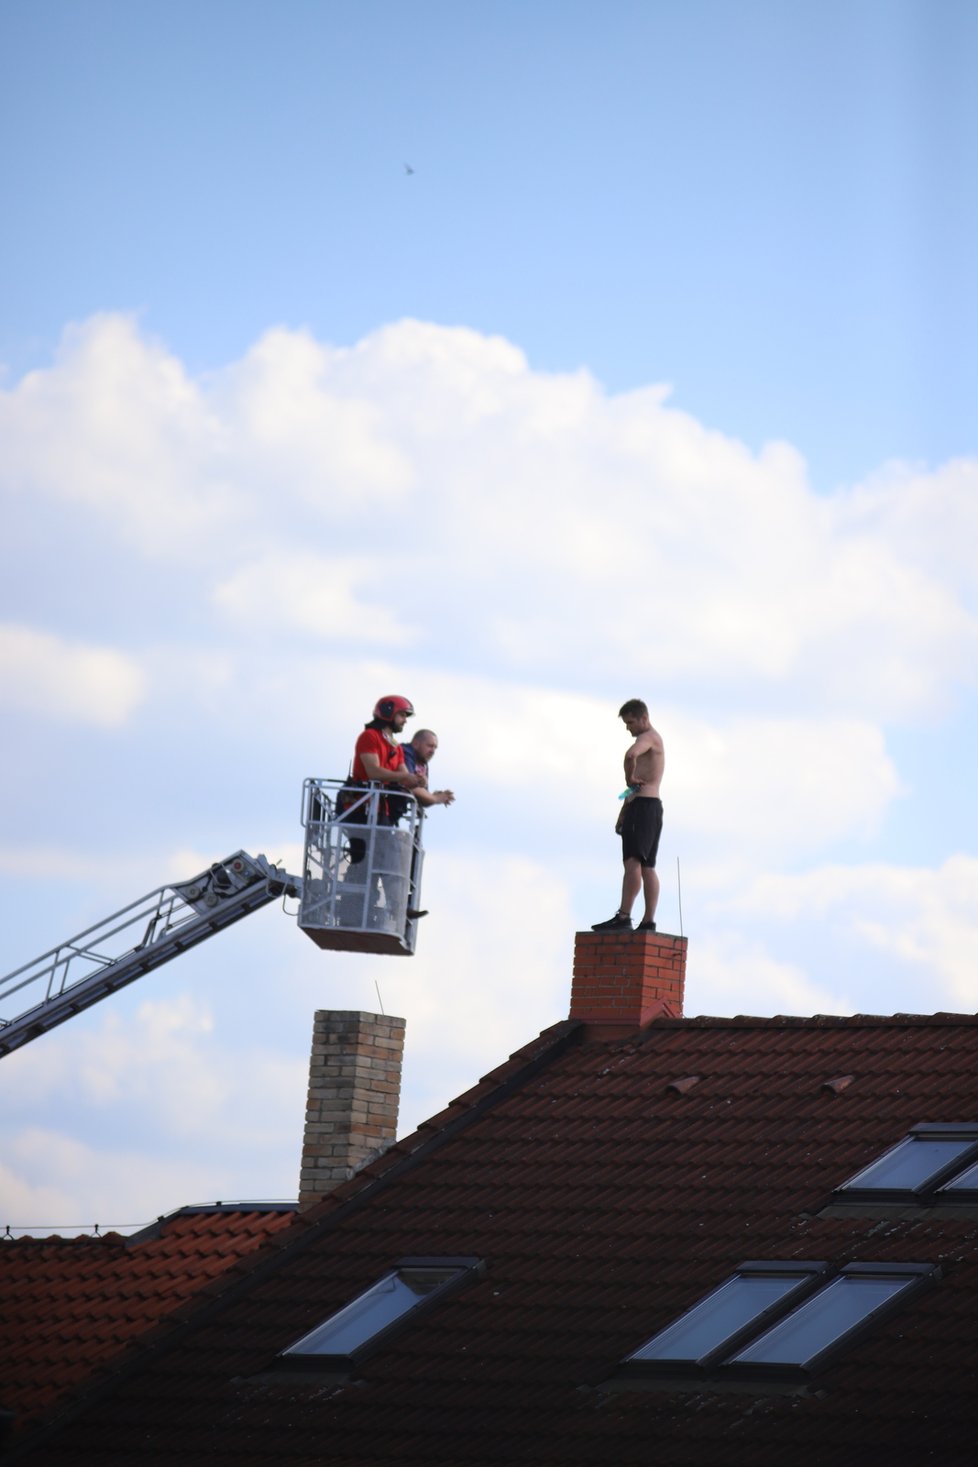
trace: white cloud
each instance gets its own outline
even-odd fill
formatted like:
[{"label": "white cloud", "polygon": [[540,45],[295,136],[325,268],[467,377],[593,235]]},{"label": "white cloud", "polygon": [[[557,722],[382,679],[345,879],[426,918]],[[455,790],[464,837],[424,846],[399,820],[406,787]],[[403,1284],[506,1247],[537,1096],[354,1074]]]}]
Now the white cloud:
[{"label": "white cloud", "polygon": [[883,955],[897,971],[908,968],[916,974],[915,990],[927,1000],[914,1006],[928,1011],[937,1007],[970,1012],[978,1010],[978,858],[956,853],[936,868],[907,868],[878,863],[856,866],[827,865],[796,875],[768,875],[755,879],[744,893],[728,905],[742,915],[794,924],[807,917],[846,931],[856,943]]},{"label": "white cloud", "polygon": [[397,503],[414,482],[412,462],[386,431],[383,401],[357,388],[347,369],[350,353],[321,346],[307,332],[278,329],[267,332],[240,363],[214,378],[210,384],[215,408],[220,412],[241,477],[323,518],[339,522],[361,515],[367,506],[386,508]]},{"label": "white cloud", "polygon": [[[121,535],[146,555],[193,568],[195,594],[235,615],[241,636],[334,627],[345,640],[368,633],[389,643],[414,633],[440,663],[574,686],[592,669],[621,668],[628,681],[657,693],[667,684],[702,699],[707,685],[724,698],[844,716],[904,718],[932,712],[978,664],[978,631],[967,547],[974,542],[976,463],[961,461],[930,473],[893,469],[863,486],[820,497],[808,485],[803,460],[788,444],[771,443],[757,454],[672,407],[662,386],[610,397],[585,373],[550,375],[533,371],[515,346],[468,330],[402,320],[341,351],[284,328],[267,333],[239,363],[198,380],[126,318],[102,315],[68,331],[55,364],[0,393],[0,427],[12,447],[0,475],[13,501],[24,490],[90,507],[95,535]],[[268,620],[249,615],[267,593]]]},{"label": "white cloud", "polygon": [[64,1233],[99,1230],[145,1226],[164,1213],[192,1202],[217,1200],[226,1171],[219,1163],[164,1158],[130,1146],[90,1145],[49,1126],[26,1126],[8,1139],[6,1164],[0,1165],[0,1220],[7,1226],[37,1230],[53,1228]]},{"label": "white cloud", "polygon": [[738,718],[713,724],[676,714],[671,719],[673,753],[668,764],[669,793],[685,830],[709,837],[715,850],[729,843],[743,850],[764,850],[769,860],[821,848],[842,837],[873,835],[892,800],[901,792],[899,776],[878,728],[862,720],[825,718]]},{"label": "white cloud", "polygon": [[[294,1197],[301,1153],[307,1063],[256,1044],[224,1046],[209,1007],[185,992],[167,1000],[146,1000],[131,1015],[105,1005],[94,1024],[65,1026],[5,1058],[0,1069],[0,1090],[6,1122],[7,1174],[0,1173],[0,1216],[19,1223],[76,1222],[97,1214],[105,1221],[104,1203],[132,1212],[136,1223],[189,1201],[222,1197]],[[61,1130],[46,1136],[41,1151],[32,1117],[61,1111]],[[41,1207],[68,1211],[64,1218],[24,1215]],[[117,1137],[136,1133],[143,1139],[138,1153]]]},{"label": "white cloud", "polygon": [[[69,1084],[75,1103],[103,1108],[124,1103],[133,1106],[155,1095],[161,1070],[177,1075],[213,1031],[213,1021],[208,1008],[185,994],[168,1001],[143,1001],[136,1014],[126,1019],[112,1003],[103,1005],[94,1024],[67,1024],[34,1044],[8,1054],[0,1071],[0,1086],[11,1106],[27,1099],[63,1093]],[[202,1064],[189,1096],[185,1075],[179,1089],[178,1105],[188,1104],[187,1124],[192,1126],[196,1105],[213,1098],[213,1083]],[[169,1086],[159,1087],[166,1105]]]},{"label": "white cloud", "polygon": [[111,728],[124,723],[146,695],[146,676],[136,659],[113,649],[70,641],[28,626],[6,623],[0,625],[0,702],[49,718]]},{"label": "white cloud", "polygon": [[714,931],[702,946],[691,942],[684,1009],[688,1018],[698,1015],[727,1016],[745,1014],[757,1017],[780,1015],[844,1014],[855,1012],[855,1006],[846,994],[815,982],[796,964],[776,960],[761,943],[731,929]]},{"label": "white cloud", "polygon": [[978,588],[978,559],[973,552],[978,540],[978,460],[957,458],[933,470],[893,460],[854,488],[846,500],[846,520],[867,539],[881,533],[898,552],[945,586],[951,585],[972,597]]},{"label": "white cloud", "polygon": [[[0,1161],[0,1227],[70,1229],[80,1223],[82,1216],[94,1217],[90,1210],[81,1208],[77,1195],[70,1184],[62,1184],[60,1174],[48,1168],[48,1159],[57,1153],[60,1136],[52,1145],[52,1134],[41,1128],[31,1128],[6,1139],[6,1148],[10,1155],[9,1162]],[[33,1167],[29,1176],[25,1174],[24,1162],[33,1163],[40,1156],[44,1157],[43,1180],[34,1180]]]},{"label": "white cloud", "polygon": [[215,587],[214,600],[222,611],[235,620],[271,632],[299,632],[328,642],[371,643],[393,646],[412,640],[414,633],[394,611],[376,599],[362,599],[358,592],[363,583],[381,588],[399,573],[363,557],[338,558],[283,549],[244,565]]},{"label": "white cloud", "polygon": [[412,319],[405,319],[375,331],[361,341],[353,351],[337,354],[338,377],[346,392],[355,392],[370,400],[383,400],[402,433],[408,428],[422,440],[438,440],[467,435],[477,424],[498,421],[515,394],[521,393],[532,378],[524,353],[500,336],[488,337],[466,327],[445,327]]},{"label": "white cloud", "polygon": [[209,410],[203,388],[191,381],[181,363],[158,344],[142,337],[133,318],[105,313],[66,329],[53,367],[33,372],[0,397],[0,435],[6,447],[0,482],[12,496],[27,494],[88,507],[96,514],[99,535],[107,528],[154,558],[159,554],[193,560],[214,533],[236,523],[247,511],[240,488],[226,479],[226,425]]}]

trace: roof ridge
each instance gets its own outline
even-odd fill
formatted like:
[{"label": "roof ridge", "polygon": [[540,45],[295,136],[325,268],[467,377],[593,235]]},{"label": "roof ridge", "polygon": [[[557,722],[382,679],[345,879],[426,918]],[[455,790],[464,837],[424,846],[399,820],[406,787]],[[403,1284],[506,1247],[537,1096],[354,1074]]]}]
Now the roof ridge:
[{"label": "roof ridge", "polygon": [[796,1027],[800,1028],[847,1027],[878,1027],[957,1026],[968,1027],[978,1024],[978,1013],[957,1013],[946,1011],[937,1011],[930,1014],[899,1013],[878,1015],[860,1013],[851,1015],[836,1015],[832,1014],[755,1016],[742,1014],[731,1016],[700,1015],[672,1018],[664,1014],[655,1020],[654,1029],[672,1027]]}]

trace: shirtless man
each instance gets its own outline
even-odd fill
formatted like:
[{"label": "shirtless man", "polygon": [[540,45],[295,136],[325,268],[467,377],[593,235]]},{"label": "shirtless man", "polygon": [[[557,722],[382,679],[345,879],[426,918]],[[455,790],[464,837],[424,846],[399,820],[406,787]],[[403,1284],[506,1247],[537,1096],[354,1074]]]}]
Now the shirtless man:
[{"label": "shirtless man", "polygon": [[632,931],[631,909],[641,889],[644,897],[644,915],[637,931],[655,931],[655,914],[659,893],[659,883],[655,863],[662,826],[662,804],[659,795],[664,766],[664,749],[661,737],[651,724],[646,704],[634,698],[623,705],[618,714],[634,741],[624,756],[624,772],[629,791],[616,828],[621,835],[624,870],[620,908],[611,919],[593,925],[592,931]]}]

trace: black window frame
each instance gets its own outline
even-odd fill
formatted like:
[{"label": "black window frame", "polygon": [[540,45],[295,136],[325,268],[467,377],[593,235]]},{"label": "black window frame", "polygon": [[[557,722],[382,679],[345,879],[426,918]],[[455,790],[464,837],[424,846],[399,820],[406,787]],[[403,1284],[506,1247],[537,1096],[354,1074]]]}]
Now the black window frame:
[{"label": "black window frame", "polygon": [[[948,1191],[949,1183],[978,1163],[978,1122],[972,1123],[920,1123],[911,1127],[902,1138],[863,1166],[835,1190],[820,1211],[823,1216],[861,1215],[882,1216],[912,1214],[925,1210],[978,1216],[978,1178],[975,1186]],[[912,1145],[915,1139],[928,1140],[971,1141],[969,1145],[954,1158],[937,1167],[912,1187],[860,1186],[852,1185],[865,1173],[901,1148]]]},{"label": "black window frame", "polygon": [[[919,1292],[940,1280],[940,1266],[929,1263],[883,1263],[853,1262],[838,1268],[824,1262],[785,1260],[752,1260],[739,1264],[727,1278],[649,1338],[622,1361],[605,1388],[613,1390],[644,1389],[679,1391],[744,1391],[756,1394],[805,1394],[826,1366],[901,1309]],[[801,1316],[807,1305],[819,1299],[833,1284],[850,1277],[901,1279],[899,1292],[838,1333],[814,1353],[795,1363],[738,1361],[733,1357],[758,1343],[768,1332]],[[694,1360],[676,1358],[639,1359],[641,1352],[740,1277],[781,1277],[798,1275],[799,1285],[773,1304],[760,1309],[747,1323]]]},{"label": "black window frame", "polygon": [[[387,1345],[404,1331],[415,1327],[420,1318],[475,1280],[484,1276],[487,1264],[483,1258],[471,1255],[411,1255],[399,1258],[341,1305],[307,1328],[277,1354],[273,1365],[276,1373],[345,1379],[366,1359]],[[296,1347],[386,1280],[403,1272],[436,1270],[455,1269],[454,1275],[434,1288],[396,1318],[373,1332],[354,1348],[346,1352],[300,1351]]]}]

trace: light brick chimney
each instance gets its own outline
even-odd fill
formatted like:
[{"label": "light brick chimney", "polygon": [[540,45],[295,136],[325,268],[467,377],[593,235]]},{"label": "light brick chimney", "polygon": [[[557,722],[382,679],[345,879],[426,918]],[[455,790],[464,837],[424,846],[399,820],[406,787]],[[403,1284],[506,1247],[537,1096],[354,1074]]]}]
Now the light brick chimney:
[{"label": "light brick chimney", "polygon": [[601,1028],[602,1037],[615,1037],[632,1032],[659,1017],[682,1017],[683,1011],[687,945],[687,938],[661,933],[629,931],[621,932],[578,932],[576,936],[570,1017]]},{"label": "light brick chimney", "polygon": [[405,1029],[405,1019],[356,1011],[316,1011],[314,1021],[308,1095],[299,1191],[299,1210],[307,1209],[395,1141]]}]

